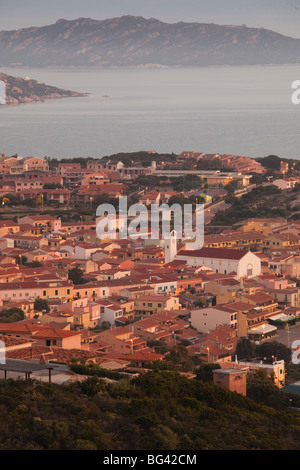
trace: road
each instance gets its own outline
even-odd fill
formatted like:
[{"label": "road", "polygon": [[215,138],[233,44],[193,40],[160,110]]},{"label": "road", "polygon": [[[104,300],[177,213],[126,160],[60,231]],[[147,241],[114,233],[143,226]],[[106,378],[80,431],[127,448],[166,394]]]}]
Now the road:
[{"label": "road", "polygon": [[209,224],[212,220],[217,212],[219,211],[223,211],[229,208],[230,206],[231,205],[224,202],[226,201],[221,201],[205,209],[204,216],[204,221],[205,225]]},{"label": "road", "polygon": [[281,343],[290,348],[291,348],[292,345],[294,341],[300,341],[300,324],[293,326],[291,326],[287,329],[278,329],[277,332],[277,336],[276,336],[264,341],[276,341]]}]

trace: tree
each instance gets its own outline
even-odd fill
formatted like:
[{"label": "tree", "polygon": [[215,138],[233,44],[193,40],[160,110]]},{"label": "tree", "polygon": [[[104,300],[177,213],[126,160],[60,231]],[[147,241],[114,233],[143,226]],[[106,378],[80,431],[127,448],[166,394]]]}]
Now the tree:
[{"label": "tree", "polygon": [[68,270],[68,279],[72,281],[75,285],[82,284],[85,282],[83,275],[84,275],[83,270],[82,270],[77,266]]},{"label": "tree", "polygon": [[182,194],[178,194],[173,196],[172,196],[169,198],[168,205],[171,206],[174,204],[180,204],[178,205],[182,206],[186,203],[186,199],[184,195]]},{"label": "tree", "polygon": [[275,385],[272,377],[268,377],[266,370],[260,369],[247,375],[247,396],[251,399],[258,403],[262,403],[278,410],[283,410],[287,408],[290,404],[290,400],[287,393],[280,391],[276,385]]},{"label": "tree", "polygon": [[252,358],[256,356],[255,344],[252,342],[247,338],[241,338],[241,339],[237,344],[236,350],[236,354],[238,359],[243,359]]},{"label": "tree", "polygon": [[211,372],[215,369],[219,369],[222,367],[217,363],[218,364],[204,363],[200,365],[200,366],[197,370],[196,375],[198,380],[201,380],[205,382],[213,382],[213,372]]},{"label": "tree", "polygon": [[0,313],[0,322],[5,323],[12,323],[24,320],[25,316],[24,312],[21,308],[13,307],[9,309],[3,309]]},{"label": "tree", "polygon": [[182,371],[193,371],[194,369],[194,365],[192,360],[188,353],[187,349],[185,346],[181,345],[176,345],[166,354],[165,359],[170,362],[175,366]]},{"label": "tree", "polygon": [[34,305],[34,309],[40,311],[44,311],[44,310],[48,313],[50,310],[50,308],[47,300],[39,298],[35,300]]},{"label": "tree", "polygon": [[59,183],[45,183],[43,187],[43,189],[59,189],[63,188],[61,184]]},{"label": "tree", "polygon": [[176,450],[178,445],[178,436],[168,427],[160,424],[156,426],[149,429],[146,434],[142,441],[142,445],[144,449],[149,450],[153,449],[158,450]]},{"label": "tree", "polygon": [[265,357],[269,359],[284,360],[285,364],[289,364],[291,361],[291,356],[292,354],[290,349],[283,344],[276,341],[271,341],[273,342],[266,342],[256,346],[256,355],[259,357]]}]

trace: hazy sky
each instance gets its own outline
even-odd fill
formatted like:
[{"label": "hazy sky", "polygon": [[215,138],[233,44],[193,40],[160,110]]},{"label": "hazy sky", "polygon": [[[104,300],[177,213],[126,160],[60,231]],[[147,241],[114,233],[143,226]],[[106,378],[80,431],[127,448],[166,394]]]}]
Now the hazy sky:
[{"label": "hazy sky", "polygon": [[9,30],[32,26],[40,26],[53,23],[59,18],[72,19],[80,17],[88,17],[96,19],[103,19],[125,15],[142,16],[146,18],[154,17],[166,22],[176,22],[181,21],[226,24],[245,24],[251,27],[264,27],[291,36],[300,38],[300,0],[83,0],[0,0],[0,30]]}]

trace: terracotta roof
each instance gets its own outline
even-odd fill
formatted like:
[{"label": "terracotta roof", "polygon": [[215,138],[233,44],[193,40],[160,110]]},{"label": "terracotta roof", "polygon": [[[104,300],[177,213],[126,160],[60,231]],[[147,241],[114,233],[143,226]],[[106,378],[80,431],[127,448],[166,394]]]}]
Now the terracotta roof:
[{"label": "terracotta roof", "polygon": [[178,256],[196,257],[203,258],[227,259],[238,260],[242,259],[248,252],[248,250],[229,249],[223,248],[206,248],[206,247],[199,250],[181,250],[178,254]]}]

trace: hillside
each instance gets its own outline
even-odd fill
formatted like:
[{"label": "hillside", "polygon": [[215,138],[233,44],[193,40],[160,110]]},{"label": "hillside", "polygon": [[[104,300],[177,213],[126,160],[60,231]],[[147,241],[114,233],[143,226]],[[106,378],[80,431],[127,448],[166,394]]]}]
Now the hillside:
[{"label": "hillside", "polygon": [[39,83],[35,80],[25,78],[11,76],[0,72],[0,80],[5,83],[6,93],[6,104],[12,104],[27,103],[35,101],[43,101],[47,99],[54,99],[72,97],[82,97],[88,95],[68,90],[64,90],[44,84]]},{"label": "hillside", "polygon": [[[299,414],[293,414],[285,409],[276,410],[211,383],[188,379],[176,373],[152,371],[135,379],[131,382],[125,378],[117,382],[108,384],[96,377],[91,377],[86,380],[58,386],[46,383],[29,381],[0,380],[0,450],[6,450],[152,450],[179,450],[190,451],[213,450],[299,450]],[[274,396],[274,401],[279,402],[281,395],[278,391]],[[289,402],[289,397],[284,394],[284,402]]]},{"label": "hillside", "polygon": [[16,65],[38,67],[85,67],[89,66],[98,67],[175,66],[207,66],[300,63],[300,39],[294,39],[263,28],[250,28],[244,25],[240,26],[178,22],[173,24],[164,23],[154,18],[146,19],[142,17],[122,16],[123,17],[100,20],[88,18],[81,18],[74,20],[59,19],[55,24],[39,27],[32,27],[11,31],[0,31],[0,66],[12,66]]}]

